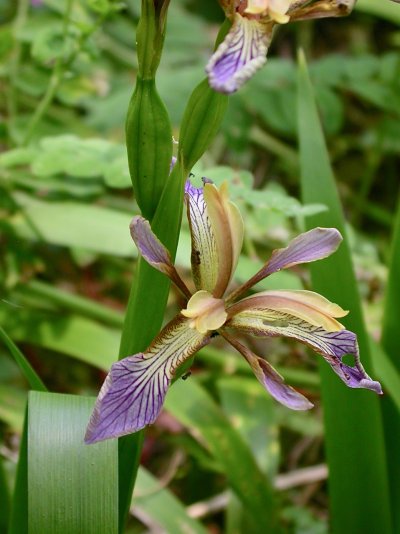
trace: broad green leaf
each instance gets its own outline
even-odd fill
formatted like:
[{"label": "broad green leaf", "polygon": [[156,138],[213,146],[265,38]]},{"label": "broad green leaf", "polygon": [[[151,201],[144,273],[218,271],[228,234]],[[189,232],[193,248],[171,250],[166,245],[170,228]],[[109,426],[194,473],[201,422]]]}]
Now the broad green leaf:
[{"label": "broad green leaf", "polygon": [[90,446],[84,444],[83,438],[89,417],[93,407],[94,399],[69,395],[38,392],[31,392],[29,397],[28,422],[28,490],[29,534],[116,534],[118,530],[118,461],[117,440],[110,440]]},{"label": "broad green leaf", "polygon": [[32,390],[47,391],[45,386],[40,378],[34,370],[28,361],[1,326],[0,327],[0,338],[7,347],[16,362],[20,368],[24,376],[27,380]]},{"label": "broad green leaf", "polygon": [[[385,375],[393,384],[389,391],[392,396],[384,399],[383,411],[387,453],[387,460],[391,491],[391,501],[394,525],[394,532],[400,533],[400,488],[399,484],[400,470],[398,459],[398,453],[400,446],[400,405],[399,401],[400,383],[400,369],[399,356],[400,352],[399,329],[398,323],[400,314],[400,202],[399,200],[397,214],[394,226],[391,248],[391,257],[389,265],[389,275],[387,284],[382,333],[382,344],[388,356],[387,360],[384,360],[388,368]],[[379,356],[377,364],[381,363],[383,359]]]},{"label": "broad green leaf", "polygon": [[133,503],[134,509],[140,510],[140,517],[146,516],[151,519],[152,524],[156,523],[164,532],[168,532],[176,534],[206,534],[208,531],[197,521],[191,518],[187,515],[185,507],[174,494],[162,486],[160,481],[143,467],[139,467],[133,499]]},{"label": "broad green leaf", "polygon": [[[388,481],[379,398],[369,391],[353,390],[347,388],[331,370],[326,363],[321,361],[321,385],[324,408],[326,447],[329,466],[329,485],[333,532],[391,532],[391,520],[389,506]],[[357,333],[363,362],[368,372],[372,372],[368,338],[363,320],[360,301],[345,228],[345,222],[328,155],[318,115],[312,88],[304,58],[301,54],[298,75],[298,112],[300,147],[301,179],[303,202],[309,203],[318,202],[328,205],[329,211],[309,218],[306,226],[333,226],[338,228],[344,236],[344,242],[334,256],[311,266],[312,288],[351,312],[344,322],[347,328]]]},{"label": "broad green leaf", "polygon": [[4,309],[0,309],[0,319],[16,341],[23,341],[66,354],[97,367],[108,371],[112,364],[117,358],[118,353],[119,331],[106,327],[88,319],[76,315],[42,314],[34,311],[30,313],[25,311],[11,316],[4,313]]},{"label": "broad green leaf", "polygon": [[373,0],[359,0],[356,5],[356,9],[363,12],[378,16],[391,22],[400,24],[400,12],[398,8],[399,6],[394,2],[389,1]]},{"label": "broad green leaf", "polygon": [[206,444],[207,448],[223,468],[230,487],[236,494],[247,511],[252,520],[250,532],[276,532],[278,528],[277,521],[277,510],[272,487],[260,470],[250,450],[241,436],[233,427],[220,408],[207,393],[195,380],[181,381],[175,383],[168,393],[165,406],[180,422],[191,429],[197,439]]}]

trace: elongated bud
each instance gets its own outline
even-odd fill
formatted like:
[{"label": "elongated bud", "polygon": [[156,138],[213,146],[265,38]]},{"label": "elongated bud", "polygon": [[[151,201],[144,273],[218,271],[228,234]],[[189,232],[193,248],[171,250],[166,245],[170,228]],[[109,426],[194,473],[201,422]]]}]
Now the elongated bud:
[{"label": "elongated bud", "polygon": [[152,218],[165,185],[169,172],[172,155],[172,132],[169,117],[166,109],[157,92],[154,80],[142,80],[138,78],[135,91],[130,102],[126,124],[126,139],[129,168],[136,199],[143,215],[148,219]]},{"label": "elongated bud", "polygon": [[142,15],[138,26],[137,39],[139,66],[135,90],[129,105],[126,123],[126,140],[129,168],[135,196],[143,215],[148,219],[152,219],[168,177],[172,155],[172,131],[169,117],[166,109],[157,91],[154,78],[161,56],[165,30],[166,10],[170,1],[142,0]]},{"label": "elongated bud", "polygon": [[141,17],[137,29],[137,49],[139,72],[140,77],[144,79],[154,78],[157,69],[161,58],[162,50],[165,36],[167,12],[170,0],[142,0],[142,6]]},{"label": "elongated bud", "polygon": [[210,145],[219,129],[227,107],[228,99],[226,95],[216,92],[210,88],[207,80],[203,80],[194,90],[188,102],[182,121],[180,136],[179,158],[184,170],[188,173]]}]

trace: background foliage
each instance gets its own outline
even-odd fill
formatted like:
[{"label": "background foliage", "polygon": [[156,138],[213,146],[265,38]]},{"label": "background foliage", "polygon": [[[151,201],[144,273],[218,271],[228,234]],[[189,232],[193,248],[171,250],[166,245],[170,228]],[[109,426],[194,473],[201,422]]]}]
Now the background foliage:
[{"label": "background foliage", "polygon": [[[33,389],[44,389],[9,338],[16,343],[50,392],[95,396],[108,368],[117,357],[122,324],[137,253],[128,233],[129,220],[139,212],[132,193],[122,129],[136,74],[135,32],[140,12],[139,2],[110,3],[106,0],[44,1],[6,0],[0,4],[0,322],[2,329],[0,352],[0,502],[9,503],[16,476],[16,465],[29,386],[15,362],[20,361]],[[398,160],[400,152],[400,6],[379,0],[362,0],[350,18],[291,24],[280,28],[275,36],[267,64],[239,93],[231,97],[221,132],[192,172],[198,178],[204,175],[218,183],[226,179],[246,221],[245,247],[237,271],[237,281],[243,281],[256,271],[269,252],[306,227],[306,217],[327,217],[329,199],[300,193],[300,177],[304,170],[304,144],[299,147],[296,49],[304,48],[347,226],[348,241],[369,336],[379,342],[384,324],[384,348],[394,360],[399,348],[394,317],[398,314],[400,297],[396,275],[400,234],[391,232],[399,196]],[[288,381],[309,396],[317,406],[311,413],[290,412],[267,397],[238,356],[220,342],[202,350],[194,364],[190,380],[176,384],[168,395],[165,411],[146,434],[134,501],[126,532],[243,532],[252,517],[263,513],[261,496],[270,494],[271,480],[276,488],[281,522],[290,532],[320,534],[328,531],[329,513],[323,413],[317,357],[298,344],[277,340],[247,340],[256,352],[266,355]],[[176,139],[185,105],[195,85],[204,77],[204,68],[223,17],[217,1],[172,0],[163,55],[156,82],[169,113]],[[392,387],[383,378],[396,380],[395,368],[377,374],[384,382],[388,457],[396,451],[394,431],[398,414]],[[260,287],[311,288],[311,274],[305,269],[277,274]],[[184,276],[189,276],[190,243],[187,222],[183,222],[176,262]],[[171,318],[179,304],[180,296],[171,291],[165,319]],[[0,507],[0,532],[6,532],[10,510]],[[334,264],[328,273],[334,285],[340,284]],[[115,481],[115,468],[97,475]],[[102,452],[106,461],[113,452],[110,447]],[[350,312],[356,313],[357,302],[349,303]],[[303,123],[302,140],[308,137]],[[111,510],[107,518],[116,524]],[[310,136],[316,125],[310,121]]]}]

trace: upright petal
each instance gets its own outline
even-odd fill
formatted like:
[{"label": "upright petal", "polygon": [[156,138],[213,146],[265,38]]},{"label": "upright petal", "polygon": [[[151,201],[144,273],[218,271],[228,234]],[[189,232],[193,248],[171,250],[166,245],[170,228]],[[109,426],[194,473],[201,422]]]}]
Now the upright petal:
[{"label": "upright petal", "polygon": [[[301,342],[308,345],[315,351],[321,354],[347,386],[354,388],[366,388],[380,394],[382,391],[379,382],[373,381],[366,373],[360,361],[359,352],[356,335],[352,332],[344,329],[330,332],[319,326],[314,325],[298,317],[280,311],[266,310],[247,310],[239,312],[227,322],[225,326],[229,327],[258,336],[283,336],[296,339]],[[355,364],[352,368],[341,361],[345,355],[353,355]]]},{"label": "upright petal", "polygon": [[131,235],[144,259],[152,266],[169,277],[183,293],[186,297],[190,298],[191,294],[189,290],[177,272],[171,260],[169,252],[153,232],[149,222],[141,216],[135,216],[130,225],[130,229]]},{"label": "upright petal", "polygon": [[207,291],[212,292],[216,284],[218,276],[218,256],[216,243],[214,233],[208,215],[207,207],[204,198],[203,187],[199,188],[194,187],[188,179],[185,188],[185,198],[191,235],[191,243],[192,247],[191,260],[193,278],[197,289],[203,289]]},{"label": "upright petal", "polygon": [[87,430],[85,438],[85,443],[92,443],[110,438],[114,438],[138,431],[147,425],[153,423],[161,410],[167,390],[177,368],[208,342],[210,338],[188,327],[188,320],[179,315],[166,326],[153,342],[145,353],[140,353],[126,358],[114,364],[103,385],[96,402]]},{"label": "upright petal", "polygon": [[268,24],[255,19],[249,19],[236,13],[232,26],[224,41],[219,46],[211,58],[206,67],[206,71],[208,75],[210,86],[217,91],[225,93],[232,93],[239,89],[247,80],[253,76],[255,72],[265,64],[267,51],[271,40],[272,32],[272,24]]},{"label": "upright petal", "polygon": [[213,295],[218,298],[223,295],[232,277],[236,267],[242,246],[244,230],[242,217],[237,207],[229,199],[226,181],[219,189],[213,184],[209,183],[205,183],[204,188],[204,198],[206,203],[209,218],[215,239],[218,258],[218,276],[216,284],[213,291]]},{"label": "upright petal", "polygon": [[232,336],[228,335],[224,329],[221,333],[227,340],[230,343],[240,352],[250,365],[256,377],[266,390],[280,403],[294,410],[307,410],[313,407],[313,404],[305,397],[284,382],[283,377],[264,359],[256,355]]},{"label": "upright petal", "polygon": [[338,247],[342,239],[340,232],[334,228],[319,228],[319,227],[301,234],[291,241],[287,247],[280,249],[274,250],[268,262],[248,281],[234,291],[227,299],[230,303],[254,285],[275,272],[303,263],[307,263],[322,259],[333,253]]}]

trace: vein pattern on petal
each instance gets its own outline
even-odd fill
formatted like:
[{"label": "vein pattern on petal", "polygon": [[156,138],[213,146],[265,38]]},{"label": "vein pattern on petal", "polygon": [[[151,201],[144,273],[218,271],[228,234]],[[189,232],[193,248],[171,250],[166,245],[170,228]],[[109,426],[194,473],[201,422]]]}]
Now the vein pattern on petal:
[{"label": "vein pattern on petal", "polygon": [[210,338],[188,327],[188,320],[179,315],[166,326],[153,342],[145,353],[140,353],[126,358],[114,364],[103,385],[95,405],[94,411],[90,420],[85,438],[86,443],[93,443],[105,439],[117,437],[137,431],[154,422],[161,410],[166,393],[177,367],[190,357],[208,342]]},{"label": "vein pattern on petal", "polygon": [[210,86],[217,91],[229,94],[238,90],[253,74],[266,63],[266,56],[272,33],[270,26],[257,20],[251,20],[244,17],[237,13],[234,19],[233,24],[225,39],[219,46],[211,58],[206,67],[206,71],[208,75]]},{"label": "vein pattern on petal", "polygon": [[188,179],[185,186],[185,198],[191,235],[191,243],[192,247],[191,260],[193,278],[197,289],[202,289],[212,292],[216,284],[218,276],[218,253],[214,233],[210,222],[202,188],[195,188]]},{"label": "vein pattern on petal", "polygon": [[[315,351],[321,354],[330,365],[334,371],[349,387],[370,389],[378,393],[382,393],[380,384],[369,377],[360,362],[357,338],[354,333],[345,329],[329,332],[319,326],[315,326],[295,316],[279,311],[262,309],[264,310],[249,310],[240,312],[231,319],[227,321],[226,326],[258,336],[283,336],[296,339],[301,342],[308,345]],[[353,355],[355,363],[354,368],[345,364],[341,361],[345,355]]]}]

